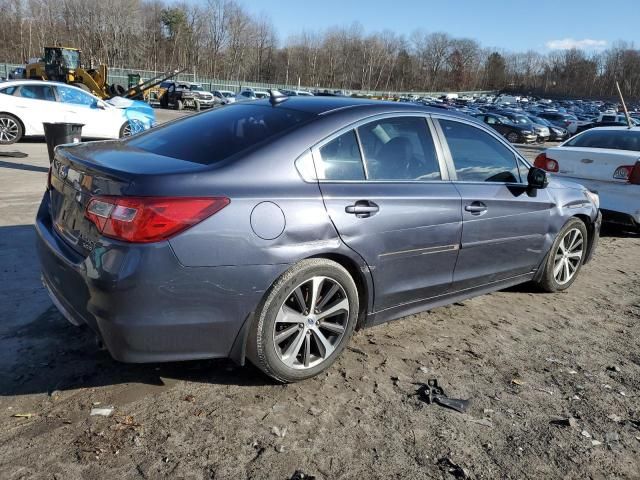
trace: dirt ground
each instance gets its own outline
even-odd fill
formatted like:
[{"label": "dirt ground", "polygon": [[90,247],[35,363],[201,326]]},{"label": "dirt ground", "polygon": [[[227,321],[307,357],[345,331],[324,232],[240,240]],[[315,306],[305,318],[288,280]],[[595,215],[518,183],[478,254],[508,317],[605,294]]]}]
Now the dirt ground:
[{"label": "dirt ground", "polygon": [[[105,351],[98,351],[90,331],[69,325],[51,304],[41,286],[33,244],[33,217],[47,176],[43,144],[19,144],[29,159],[2,159],[0,166],[0,325],[0,469],[1,479],[155,479],[290,479],[297,469],[321,479],[569,478],[573,479],[640,478],[640,237],[617,231],[605,233],[596,256],[567,293],[541,294],[525,286],[472,299],[357,333],[340,359],[326,374],[298,385],[275,385],[251,366],[241,368],[228,361],[205,361],[151,365],[128,365],[114,362]],[[435,404],[426,405],[416,393],[419,385],[434,377],[451,397],[473,400],[468,413],[458,413]],[[112,417],[89,416],[92,407],[114,406]]]}]

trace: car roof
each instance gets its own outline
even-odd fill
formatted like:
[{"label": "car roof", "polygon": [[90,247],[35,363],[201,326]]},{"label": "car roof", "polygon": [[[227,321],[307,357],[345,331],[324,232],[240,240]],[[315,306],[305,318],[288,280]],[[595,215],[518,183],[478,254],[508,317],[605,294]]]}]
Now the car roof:
[{"label": "car roof", "polygon": [[629,127],[627,126],[606,126],[602,127],[595,127],[584,131],[586,132],[595,131],[611,130],[616,131],[627,131],[640,132],[640,126]]},{"label": "car roof", "polygon": [[[410,111],[427,113],[442,114],[446,112],[441,109],[413,103],[407,103],[334,96],[292,96],[277,104],[276,108],[278,107],[301,111],[313,114],[320,115],[328,114],[335,111],[356,108],[363,110],[371,110],[377,113]],[[445,115],[478,122],[474,118],[464,114],[447,110]],[[257,105],[270,105],[269,99],[264,99],[251,102]]]}]

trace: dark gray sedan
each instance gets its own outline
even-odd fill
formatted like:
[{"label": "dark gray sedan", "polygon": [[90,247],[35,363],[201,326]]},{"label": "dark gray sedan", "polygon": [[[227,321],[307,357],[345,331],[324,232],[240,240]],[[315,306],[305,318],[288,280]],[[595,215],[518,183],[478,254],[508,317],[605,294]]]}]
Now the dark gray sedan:
[{"label": "dark gray sedan", "polygon": [[346,345],[355,328],[366,327],[438,306],[525,282],[533,282],[550,293],[568,288],[594,252],[600,229],[598,198],[581,186],[547,177],[544,171],[531,167],[501,136],[471,118],[415,105],[326,97],[285,99],[275,95],[269,100],[237,104],[185,118],[125,140],[83,144],[57,149],[48,187],[37,216],[38,248],[44,282],[56,306],[73,324],[87,324],[100,337],[114,358],[130,363],[229,357],[243,364],[246,357],[266,373],[281,382],[307,379],[329,367]]}]

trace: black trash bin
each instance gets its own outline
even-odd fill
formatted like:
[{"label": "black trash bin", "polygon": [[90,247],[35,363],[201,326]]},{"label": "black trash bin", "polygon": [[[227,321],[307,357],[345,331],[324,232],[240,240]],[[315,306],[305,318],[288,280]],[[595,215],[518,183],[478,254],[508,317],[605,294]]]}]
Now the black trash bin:
[{"label": "black trash bin", "polygon": [[59,145],[73,143],[77,143],[81,142],[81,137],[83,124],[69,123],[43,123],[48,152],[50,163],[53,161],[55,147]]}]

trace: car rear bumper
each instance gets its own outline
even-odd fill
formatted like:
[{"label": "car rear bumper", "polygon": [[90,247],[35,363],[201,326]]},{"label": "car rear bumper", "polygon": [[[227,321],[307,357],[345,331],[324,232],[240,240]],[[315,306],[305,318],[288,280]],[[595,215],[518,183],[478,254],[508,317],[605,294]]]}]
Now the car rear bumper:
[{"label": "car rear bumper", "polygon": [[86,258],[80,258],[52,228],[47,193],[36,218],[37,250],[41,266],[43,282],[50,294],[55,305],[70,322],[77,325],[86,324],[100,337],[115,360],[134,363],[227,357],[244,322],[249,318],[268,287],[287,266],[281,265],[193,268],[184,267],[179,263],[168,242],[142,245],[132,245],[119,242],[102,241]]},{"label": "car rear bumper", "polygon": [[600,199],[600,208],[603,213],[603,218],[605,223],[619,223],[632,226],[636,226],[640,225],[640,185],[636,185],[623,183],[593,180],[562,176],[562,178],[574,181],[583,185],[593,192],[598,194]]}]

